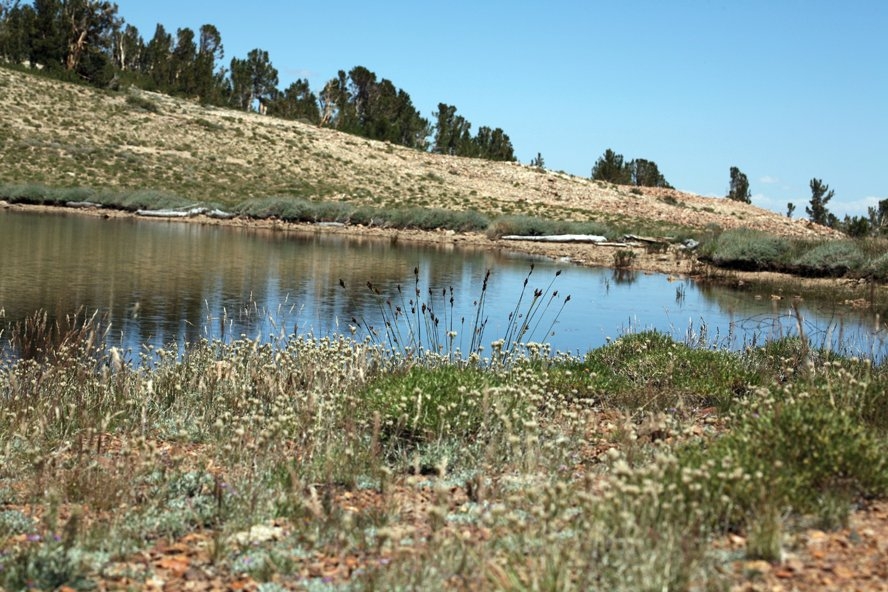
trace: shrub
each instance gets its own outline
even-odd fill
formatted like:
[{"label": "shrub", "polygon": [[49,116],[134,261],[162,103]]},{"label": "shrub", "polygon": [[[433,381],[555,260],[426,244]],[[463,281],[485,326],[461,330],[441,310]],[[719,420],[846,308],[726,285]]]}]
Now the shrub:
[{"label": "shrub", "polygon": [[139,190],[116,195],[109,195],[107,199],[113,202],[115,206],[126,210],[133,211],[143,209],[148,210],[171,209],[176,209],[194,206],[194,202],[175,194],[156,190]]},{"label": "shrub", "polygon": [[649,409],[662,409],[685,406],[717,406],[726,410],[758,380],[739,356],[725,351],[713,351],[682,344],[659,332],[650,331],[625,336],[588,354],[582,364],[568,364],[565,369],[570,370],[569,379],[560,374],[557,382],[569,390],[576,389],[579,394],[595,395],[616,406],[632,408],[644,406]]},{"label": "shrub", "polygon": [[128,94],[125,102],[132,107],[139,110],[156,114],[160,112],[159,106],[153,101],[143,97],[133,94]]},{"label": "shrub", "polygon": [[803,275],[816,276],[841,276],[861,268],[864,262],[864,255],[855,242],[848,240],[832,241],[823,243],[807,251],[796,259],[793,263]]},{"label": "shrub", "polygon": [[391,210],[380,209],[377,214],[386,224],[399,228],[416,228],[424,230],[449,229],[460,231],[476,231],[486,229],[489,223],[486,217],[473,210],[463,212],[446,210],[437,208],[402,208]]},{"label": "shrub", "polygon": [[626,249],[619,249],[614,254],[614,266],[618,269],[625,269],[631,267],[636,258],[636,254],[634,251]]},{"label": "shrub", "polygon": [[497,239],[507,235],[530,236],[539,236],[561,234],[581,234],[610,235],[614,232],[605,225],[597,222],[590,221],[584,222],[549,220],[527,216],[502,216],[495,219],[487,230],[487,236],[492,239]]},{"label": "shrub", "polygon": [[787,240],[760,232],[746,229],[724,231],[701,250],[701,258],[707,259],[720,266],[744,270],[775,270],[782,267],[783,261],[790,246]]},{"label": "shrub", "polygon": [[472,367],[462,368],[452,364],[432,368],[416,366],[403,373],[383,376],[368,385],[365,390],[367,420],[372,419],[375,412],[379,414],[382,433],[386,439],[410,443],[430,442],[437,439],[455,437],[470,437],[476,434],[484,419],[483,391],[497,383],[496,375]]},{"label": "shrub", "polygon": [[44,204],[52,202],[51,195],[52,189],[43,185],[30,183],[25,185],[5,185],[0,188],[0,195],[11,203],[34,204]]},{"label": "shrub", "polygon": [[883,255],[879,256],[872,260],[863,267],[862,272],[878,281],[884,281],[888,280],[888,253],[884,253]]},{"label": "shrub", "polygon": [[[849,410],[831,405],[825,387],[812,392],[797,392],[781,400],[772,393],[761,392],[763,398],[737,414],[737,423],[732,431],[714,443],[704,456],[713,468],[707,473],[712,480],[705,488],[724,492],[730,503],[723,508],[725,524],[748,521],[767,507],[788,508],[799,514],[815,514],[824,526],[834,527],[845,520],[854,500],[888,493],[888,475],[884,444],[874,430],[863,424]],[[726,475],[736,470],[749,478],[726,480]]]},{"label": "shrub", "polygon": [[277,218],[288,221],[297,222],[311,220],[311,206],[307,200],[288,196],[271,196],[264,198],[247,201],[240,205],[236,210],[238,214],[256,218]]}]

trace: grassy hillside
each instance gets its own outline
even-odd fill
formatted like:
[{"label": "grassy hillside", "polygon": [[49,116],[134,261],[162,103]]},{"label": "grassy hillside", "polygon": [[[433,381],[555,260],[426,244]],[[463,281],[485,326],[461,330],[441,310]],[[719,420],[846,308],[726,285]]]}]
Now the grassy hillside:
[{"label": "grassy hillside", "polygon": [[454,211],[475,210],[488,215],[526,215],[557,220],[591,221],[629,231],[673,232],[677,229],[699,230],[716,225],[724,229],[746,227],[784,236],[807,237],[826,235],[830,232],[750,205],[667,190],[620,187],[514,163],[502,163],[429,154],[301,123],[212,107],[135,89],[112,93],[69,84],[12,69],[0,68],[0,108],[5,115],[0,122],[0,185],[37,184],[50,187],[85,187],[123,192],[141,190],[169,193],[190,200],[232,208],[257,197],[286,196],[380,207],[429,207]]}]

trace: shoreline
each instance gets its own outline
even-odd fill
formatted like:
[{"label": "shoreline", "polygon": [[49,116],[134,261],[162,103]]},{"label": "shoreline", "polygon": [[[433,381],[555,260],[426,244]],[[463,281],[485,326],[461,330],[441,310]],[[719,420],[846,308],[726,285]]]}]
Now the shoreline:
[{"label": "shoreline", "polygon": [[288,222],[277,219],[251,219],[239,217],[227,219],[212,218],[202,214],[183,218],[152,218],[124,210],[98,207],[80,208],[53,205],[13,204],[0,200],[0,210],[99,217],[109,219],[136,219],[159,223],[183,223],[246,229],[258,229],[305,234],[323,233],[353,237],[431,245],[448,245],[457,248],[470,248],[546,258],[584,267],[614,269],[614,253],[619,249],[630,250],[635,253],[634,262],[626,271],[642,273],[659,273],[669,276],[742,288],[748,286],[772,286],[779,292],[772,297],[780,299],[784,291],[797,298],[796,292],[819,290],[832,290],[855,293],[857,299],[846,299],[845,304],[859,309],[875,291],[882,298],[888,298],[888,285],[872,285],[855,279],[841,278],[806,278],[777,272],[724,270],[699,261],[676,245],[670,245],[666,253],[652,253],[642,246],[632,247],[599,246],[591,243],[551,243],[535,241],[503,241],[490,239],[482,233],[460,232],[449,230],[428,230]]}]

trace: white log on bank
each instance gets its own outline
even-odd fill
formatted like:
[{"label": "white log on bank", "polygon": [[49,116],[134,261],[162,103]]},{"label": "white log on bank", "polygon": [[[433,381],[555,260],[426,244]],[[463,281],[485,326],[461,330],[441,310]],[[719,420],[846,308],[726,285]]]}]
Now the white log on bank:
[{"label": "white log on bank", "polygon": [[204,215],[208,217],[222,219],[228,219],[233,218],[235,214],[216,209],[211,209],[200,207],[185,209],[176,209],[146,210],[140,209],[136,211],[137,215],[148,217],[173,218],[182,218],[193,217],[199,215]]},{"label": "white log on bank", "polygon": [[501,237],[502,240],[515,240],[539,242],[572,243],[570,242],[591,243],[605,243],[607,238],[599,235],[581,234],[565,234],[563,235],[527,236],[517,235],[506,235]]}]

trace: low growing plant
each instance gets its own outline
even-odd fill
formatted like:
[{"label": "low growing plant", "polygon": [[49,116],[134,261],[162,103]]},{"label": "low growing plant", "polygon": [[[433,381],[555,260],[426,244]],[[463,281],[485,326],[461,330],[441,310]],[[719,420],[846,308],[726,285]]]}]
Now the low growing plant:
[{"label": "low growing plant", "polygon": [[619,249],[614,254],[614,267],[617,269],[627,269],[631,267],[637,256],[634,251],[627,249]]},{"label": "low growing plant", "polygon": [[789,244],[787,240],[782,238],[771,236],[761,232],[745,229],[723,231],[712,241],[703,245],[700,251],[700,257],[708,260],[719,266],[745,270],[778,270],[785,264],[785,258],[789,249]]},{"label": "low growing plant", "polygon": [[808,250],[794,260],[793,264],[801,274],[809,276],[824,276],[837,277],[859,271],[864,264],[865,258],[861,250],[855,241],[847,240],[825,242]]}]

